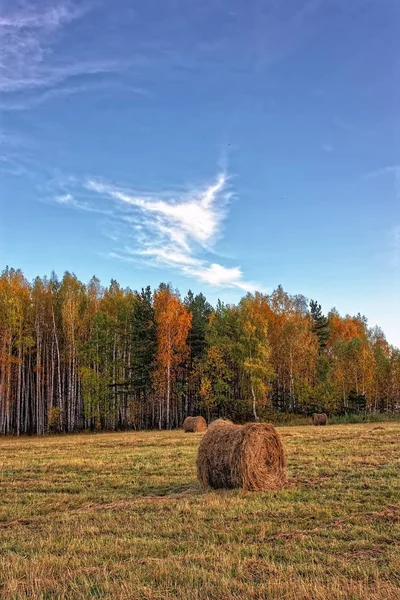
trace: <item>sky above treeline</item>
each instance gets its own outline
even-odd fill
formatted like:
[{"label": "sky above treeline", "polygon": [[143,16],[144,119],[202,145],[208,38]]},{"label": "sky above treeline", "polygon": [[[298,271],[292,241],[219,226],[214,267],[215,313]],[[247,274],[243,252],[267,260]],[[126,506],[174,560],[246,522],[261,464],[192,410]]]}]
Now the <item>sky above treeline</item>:
[{"label": "sky above treeline", "polygon": [[281,283],[285,290],[319,300],[325,312],[336,306],[341,314],[366,314],[370,325],[381,325],[390,343],[400,345],[400,4],[395,0],[248,0],[158,1],[98,0],[60,1],[2,0],[0,6],[0,257],[2,264],[22,269],[27,277],[71,270],[86,282],[95,273],[106,285],[112,278],[133,289],[168,281],[181,290],[203,291],[210,301],[236,302],[248,291],[271,291]]}]

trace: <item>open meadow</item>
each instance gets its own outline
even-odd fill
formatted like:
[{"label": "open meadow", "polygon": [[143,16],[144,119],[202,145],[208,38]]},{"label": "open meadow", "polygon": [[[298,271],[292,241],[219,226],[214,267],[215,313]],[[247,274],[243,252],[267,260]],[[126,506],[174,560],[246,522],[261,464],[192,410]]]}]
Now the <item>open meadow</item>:
[{"label": "open meadow", "polygon": [[394,600],[400,598],[400,422],[375,424],[279,427],[287,457],[289,485],[280,492],[256,493],[237,491],[201,492],[196,479],[195,460],[201,433],[186,434],[182,431],[67,435],[38,438],[0,438],[0,599],[78,599],[97,598],[159,600],[254,599],[339,600]]}]

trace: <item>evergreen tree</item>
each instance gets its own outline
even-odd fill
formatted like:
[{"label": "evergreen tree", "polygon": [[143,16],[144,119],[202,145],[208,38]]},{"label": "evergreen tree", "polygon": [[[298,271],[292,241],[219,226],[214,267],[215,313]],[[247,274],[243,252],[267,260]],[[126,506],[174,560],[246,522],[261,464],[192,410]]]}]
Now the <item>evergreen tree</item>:
[{"label": "evergreen tree", "polygon": [[356,392],[357,391],[353,389],[348,393],[347,406],[349,412],[358,414],[366,412],[366,399],[365,394],[360,394]]},{"label": "evergreen tree", "polygon": [[132,369],[131,382],[136,393],[140,395],[142,393],[146,395],[152,390],[152,375],[155,363],[157,343],[156,332],[156,326],[152,298],[151,288],[148,286],[139,293],[136,293],[132,316],[132,335],[133,355],[131,365]]},{"label": "evergreen tree", "polygon": [[316,335],[318,339],[319,347],[321,354],[325,350],[329,336],[329,322],[327,318],[323,315],[321,305],[317,301],[311,300],[310,303],[310,309],[312,320],[312,330]]},{"label": "evergreen tree", "polygon": [[188,339],[191,355],[191,359],[192,363],[203,356],[206,349],[206,334],[209,318],[213,310],[211,304],[207,301],[205,296],[201,293],[194,296],[193,292],[189,290],[184,302],[185,305],[192,314],[192,321],[191,328]]}]

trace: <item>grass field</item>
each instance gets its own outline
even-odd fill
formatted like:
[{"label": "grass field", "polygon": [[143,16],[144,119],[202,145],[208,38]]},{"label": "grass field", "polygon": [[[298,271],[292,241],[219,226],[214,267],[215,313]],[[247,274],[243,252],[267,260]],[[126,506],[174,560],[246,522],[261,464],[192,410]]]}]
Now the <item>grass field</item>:
[{"label": "grass field", "polygon": [[0,599],[76,599],[97,598],[163,600],[250,599],[337,600],[394,600],[400,598],[400,423],[393,423],[280,428],[288,460],[289,486],[281,492],[262,493],[231,491],[201,493],[196,483],[195,458],[201,434],[185,434],[180,431],[82,435],[39,438],[0,438]]}]

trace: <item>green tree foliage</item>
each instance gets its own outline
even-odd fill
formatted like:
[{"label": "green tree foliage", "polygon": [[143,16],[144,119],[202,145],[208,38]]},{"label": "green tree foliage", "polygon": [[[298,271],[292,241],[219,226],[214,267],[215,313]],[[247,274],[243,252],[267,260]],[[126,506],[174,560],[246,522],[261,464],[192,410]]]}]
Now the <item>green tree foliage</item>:
[{"label": "green tree foliage", "polygon": [[140,294],[136,293],[132,314],[132,344],[133,350],[131,366],[131,382],[136,393],[146,395],[151,393],[153,385],[152,375],[155,364],[157,343],[156,326],[151,288],[148,285]]},{"label": "green tree foliage", "polygon": [[346,412],[354,413],[357,414],[365,412],[367,406],[367,402],[365,394],[358,394],[353,388],[349,394],[347,400]]},{"label": "green tree foliage", "polygon": [[188,339],[188,343],[190,348],[191,361],[194,362],[199,359],[204,355],[207,346],[206,337],[207,328],[210,316],[213,311],[211,304],[206,299],[202,292],[194,296],[190,289],[184,300],[184,303],[187,308],[192,314],[192,318],[191,327]]},{"label": "green tree foliage", "polygon": [[261,294],[248,295],[240,301],[238,309],[239,329],[238,343],[240,344],[240,352],[244,371],[248,379],[248,384],[251,394],[252,410],[252,414],[255,421],[259,420],[258,411],[258,406],[265,408],[268,404],[268,397],[270,390],[270,384],[274,378],[275,373],[271,361],[271,348],[268,336],[268,321],[264,318],[263,303],[263,298]]},{"label": "green tree foliage", "polygon": [[312,330],[316,335],[318,339],[319,348],[321,353],[325,350],[329,336],[329,322],[328,318],[323,315],[321,305],[316,302],[318,301],[310,300],[310,310],[312,321]]},{"label": "green tree foliage", "polygon": [[310,303],[301,295],[290,295],[280,286],[270,294],[248,294],[236,306],[218,302],[214,310],[201,293],[196,295],[189,291],[184,301],[170,285],[162,284],[154,294],[148,286],[139,293],[121,288],[115,280],[104,288],[95,276],[85,285],[69,271],[59,280],[55,274],[28,282],[20,270],[6,268],[0,276],[0,434],[63,432],[96,429],[175,427],[188,415],[202,413],[209,419],[221,416],[240,421],[267,417],[271,411],[310,413],[323,410],[330,413],[400,411],[400,350],[390,345],[379,328],[369,328],[366,318],[360,314],[341,316],[334,308],[326,318],[315,300]]}]

